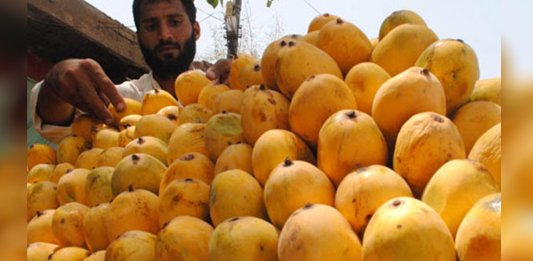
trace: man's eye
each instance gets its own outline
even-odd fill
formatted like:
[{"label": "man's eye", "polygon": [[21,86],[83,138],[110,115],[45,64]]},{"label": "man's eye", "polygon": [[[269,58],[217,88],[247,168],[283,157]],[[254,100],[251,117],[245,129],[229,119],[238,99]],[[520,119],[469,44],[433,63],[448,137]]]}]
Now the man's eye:
[{"label": "man's eye", "polygon": [[157,29],[157,25],[155,24],[147,24],[149,25],[145,25],[144,28],[147,31],[152,32],[156,30]]},{"label": "man's eye", "polygon": [[178,26],[180,23],[180,21],[178,20],[169,20],[169,25],[172,26]]}]

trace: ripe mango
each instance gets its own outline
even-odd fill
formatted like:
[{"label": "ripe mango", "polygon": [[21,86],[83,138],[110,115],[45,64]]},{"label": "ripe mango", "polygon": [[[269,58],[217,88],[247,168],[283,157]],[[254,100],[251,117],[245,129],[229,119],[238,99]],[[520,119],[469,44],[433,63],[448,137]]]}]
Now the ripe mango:
[{"label": "ripe mango", "polygon": [[387,144],[382,134],[374,120],[366,113],[356,110],[340,110],[329,117],[324,123],[321,128],[318,136],[317,165],[333,182],[337,187],[346,175],[356,169],[374,164],[386,165],[388,156]]},{"label": "ripe mango", "polygon": [[182,111],[181,110],[180,115],[178,119],[178,125],[181,125],[185,123],[206,123],[213,113],[212,111],[203,105],[196,103],[192,104],[190,104],[184,107]]},{"label": "ripe mango", "polygon": [[82,260],[85,261],[105,261],[105,256],[106,252],[105,250],[102,250],[94,252],[92,254],[84,259]]},{"label": "ripe mango", "polygon": [[89,205],[87,194],[85,189],[87,177],[91,171],[86,169],[77,168],[69,172],[60,178],[57,187],[57,198],[61,206],[71,202],[77,202],[85,205]]},{"label": "ripe mango", "polygon": [[160,109],[157,113],[157,114],[162,115],[169,119],[170,120],[177,126],[179,125],[178,122],[178,120],[181,109],[179,106],[175,105],[170,105]]},{"label": "ripe mango", "polygon": [[458,159],[449,161],[440,167],[429,181],[425,189],[421,199],[435,210],[440,215],[447,225],[451,233],[454,237],[461,222],[467,213],[478,200],[487,195],[498,192],[499,188],[486,168],[481,163],[465,159]]},{"label": "ripe mango", "polygon": [[313,164],[316,162],[314,154],[305,143],[295,134],[286,130],[275,129],[264,132],[259,138],[253,148],[252,155],[252,162],[253,174],[260,184],[264,186],[269,177],[272,170],[287,158],[295,160],[301,160],[309,162]]},{"label": "ripe mango", "polygon": [[[261,84],[262,82],[262,78],[260,62],[256,58],[249,54],[244,53],[240,53],[233,59],[228,77],[229,87],[230,85],[231,89],[244,90],[250,85]],[[250,74],[254,74],[254,76],[250,77],[249,73]]]},{"label": "ripe mango", "polygon": [[168,148],[167,144],[165,142],[158,138],[150,136],[143,136],[145,137],[140,137],[132,141],[125,146],[122,154],[122,158],[126,157],[132,154],[141,153],[147,154],[152,156],[156,158],[166,165],[167,164]]},{"label": "ripe mango", "polygon": [[489,101],[496,103],[501,106],[501,77],[493,77],[495,78],[480,79],[475,83],[474,88],[471,94],[470,99],[472,101],[476,101],[480,100]]},{"label": "ripe mango", "polygon": [[156,114],[160,110],[165,107],[170,106],[178,106],[179,104],[177,100],[173,97],[171,93],[161,89],[154,89],[145,93],[142,100],[141,105],[141,115]]},{"label": "ripe mango", "polygon": [[56,245],[59,244],[59,240],[55,236],[52,229],[52,222],[55,209],[49,209],[37,212],[36,216],[35,216],[28,222],[27,229],[27,243],[30,244],[37,242],[41,242],[48,243]]},{"label": "ripe mango", "polygon": [[462,105],[468,101],[473,90],[474,85],[479,78],[479,67],[477,57],[473,49],[461,40],[448,39],[444,39],[435,42],[429,46],[421,53],[416,62],[416,66],[429,69],[440,81],[444,89],[446,96],[447,111],[450,115]]},{"label": "ripe mango", "polygon": [[61,163],[57,164],[49,180],[57,184],[60,178],[66,174],[67,173],[71,171],[75,168],[72,164],[65,162],[66,163]]},{"label": "ripe mango", "polygon": [[370,220],[378,208],[387,201],[393,198],[403,196],[408,197],[412,197],[412,193],[407,183],[399,175],[389,168],[382,165],[371,165],[371,166],[360,168],[348,174],[341,182],[337,189],[335,197],[335,206],[351,225],[355,232],[362,236],[364,231]]},{"label": "ripe mango", "polygon": [[179,158],[175,160],[168,168],[164,174],[159,185],[159,192],[162,193],[165,189],[173,180],[190,178],[199,180],[204,182],[205,184],[210,185],[213,179],[214,175],[214,164],[205,155],[198,153],[192,152],[194,153],[188,153],[183,155]]},{"label": "ripe mango", "polygon": [[205,123],[184,123],[176,128],[171,137],[168,143],[167,165],[170,165],[177,159],[188,153],[199,153],[209,157],[209,155],[205,145],[204,138],[205,127]]},{"label": "ripe mango", "polygon": [[183,179],[179,179],[171,181],[159,195],[160,200],[159,211],[159,223],[161,228],[175,217],[180,216],[189,216],[196,217],[203,220],[208,220],[209,216],[209,185],[200,180],[188,178]]},{"label": "ripe mango", "polygon": [[[265,49],[261,58],[261,71],[265,85],[272,90],[279,91],[275,78],[275,68],[278,58],[278,51],[282,48],[281,41],[298,40],[302,39],[302,35],[290,34],[292,35],[287,35],[277,40],[270,43]],[[317,34],[318,37],[318,31]]]},{"label": "ripe mango", "polygon": [[101,250],[105,250],[108,246],[110,242],[107,236],[106,221],[108,215],[110,210],[110,203],[102,203],[97,206],[90,208],[85,214],[83,221],[83,234],[87,247],[91,252],[95,252]]},{"label": "ripe mango", "polygon": [[408,197],[399,197],[391,199],[378,208],[368,224],[365,233],[362,249],[362,256],[363,260],[373,261],[382,260],[400,260],[423,261],[431,260],[438,261],[442,260],[451,261],[456,261],[456,256],[453,239],[445,223],[435,211],[424,203],[416,199]]},{"label": "ripe mango", "polygon": [[[97,162],[97,167],[112,167],[114,168],[122,158],[123,153],[124,149],[123,147],[110,147],[106,149],[105,148],[99,156]],[[120,136],[119,138],[119,144],[120,142]]]},{"label": "ripe mango", "polygon": [[53,173],[55,169],[56,165],[50,164],[41,163],[36,165],[28,172],[27,177],[27,182],[30,183],[34,183],[44,181],[51,181]]},{"label": "ripe mango", "polygon": [[132,187],[135,189],[146,189],[158,195],[159,190],[159,186],[167,168],[160,160],[148,154],[138,153],[125,157],[119,162],[114,170],[112,177],[111,184],[113,195],[116,196]]},{"label": "ripe mango", "polygon": [[29,146],[27,150],[27,169],[30,170],[36,165],[41,163],[48,164],[57,164],[56,151],[50,145],[36,143]]},{"label": "ripe mango", "polygon": [[333,185],[324,173],[319,169],[310,163],[303,161],[286,159],[283,163],[279,164],[271,173],[264,187],[264,200],[266,208],[272,224],[281,229],[291,214],[296,210],[308,203],[318,203],[332,206],[334,203],[335,190]]},{"label": "ripe mango", "polygon": [[96,167],[97,167],[98,158],[99,160],[101,153],[105,150],[102,148],[93,148],[83,152],[79,155],[75,165],[73,165],[77,168],[82,168],[91,170],[92,169]]},{"label": "ripe mango", "polygon": [[380,27],[379,34],[379,40],[381,40],[393,29],[400,25],[405,24],[426,25],[426,24],[422,17],[415,12],[410,10],[399,10],[395,11],[385,18]]},{"label": "ripe mango", "polygon": [[256,260],[260,261],[267,260],[278,260],[277,251],[278,238],[279,232],[273,225],[259,218],[253,217],[234,217],[227,220],[217,226],[214,230],[209,241],[208,252],[209,260],[226,260],[230,261],[237,260]]},{"label": "ripe mango", "polygon": [[228,112],[222,112],[211,117],[205,125],[204,138],[204,142],[210,158],[214,163],[218,157],[224,150],[224,149],[230,145],[245,141],[242,128],[241,117],[239,114]]},{"label": "ripe mango", "polygon": [[156,259],[155,251],[156,237],[154,234],[144,231],[135,230],[126,232],[119,237],[110,244],[106,251],[105,260],[110,261],[135,260],[151,261],[155,261]]},{"label": "ripe mango", "polygon": [[57,186],[55,183],[48,181],[41,181],[31,184],[27,189],[27,219],[28,221],[40,212],[49,209],[55,209],[59,206],[59,202],[57,198]]},{"label": "ripe mango", "polygon": [[83,114],[76,117],[73,121],[71,125],[72,131],[73,134],[82,137],[89,142],[92,142],[97,132],[104,127],[104,124],[93,116],[88,114]]},{"label": "ripe mango", "polygon": [[501,107],[496,103],[485,101],[473,101],[461,106],[454,114],[452,120],[457,127],[464,141],[466,153],[468,154],[474,144],[482,134],[495,125],[501,122]]},{"label": "ripe mango", "polygon": [[279,237],[278,250],[279,258],[284,261],[297,260],[361,260],[361,245],[360,241],[346,220],[337,210],[330,206],[319,204],[309,204],[309,203],[294,212],[290,216],[282,230]]},{"label": "ripe mango", "polygon": [[233,169],[217,174],[213,180],[209,198],[209,211],[212,223],[215,227],[227,219],[242,216],[251,216],[261,218],[267,220],[267,215],[263,198],[263,190],[259,183],[249,173],[237,169]]},{"label": "ripe mango", "polygon": [[239,144],[234,144],[227,147],[222,153],[217,160],[215,165],[214,172],[215,175],[224,171],[234,169],[239,169],[251,174],[253,173],[252,162],[252,157],[253,147],[245,143],[241,143]]},{"label": "ripe mango", "polygon": [[240,112],[242,124],[243,134],[246,140],[249,144],[254,145],[258,138],[265,132],[271,129],[290,129],[288,116],[289,108],[289,100],[279,92],[266,89],[265,85],[257,85],[249,88],[245,91],[242,100],[242,104]]},{"label": "ripe mango", "polygon": [[119,133],[117,130],[109,128],[105,128],[100,130],[96,133],[96,134],[93,141],[93,147],[96,148],[106,149],[112,147],[118,147],[119,145]]},{"label": "ripe mango", "polygon": [[159,207],[160,201],[157,195],[149,191],[142,189],[133,190],[131,187],[131,190],[125,191],[116,196],[110,204],[108,214],[105,221],[105,225],[108,239],[111,243],[107,249],[108,253],[117,238],[127,232],[133,230],[139,230],[148,232],[153,234],[157,234],[159,230]]},{"label": "ripe mango", "polygon": [[320,129],[329,116],[338,111],[344,109],[357,109],[357,104],[354,95],[346,83],[342,80],[330,74],[318,74],[307,78],[299,87],[291,101],[289,108],[289,122],[292,131],[297,134],[312,147],[316,148]]},{"label": "ripe mango", "polygon": [[329,22],[322,27],[319,33],[316,46],[327,53],[334,59],[344,75],[346,75],[351,68],[359,63],[366,62],[369,60],[372,50],[372,46],[367,36],[355,25],[338,17],[336,20]]},{"label": "ripe mango", "polygon": [[88,202],[88,206],[94,207],[102,203],[110,202],[113,198],[112,188],[111,183],[114,168],[110,167],[99,167],[92,170],[87,176],[85,186],[85,191],[87,196]]},{"label": "ripe mango", "polygon": [[27,247],[27,256],[26,260],[29,261],[44,261],[48,260],[48,258],[54,251],[58,246],[59,245],[48,243],[40,242],[37,242],[33,243],[29,243]]},{"label": "ripe mango", "polygon": [[138,120],[143,116],[139,114],[132,114],[130,115],[125,116],[120,120],[119,125],[119,130],[121,131],[133,126],[136,126]]},{"label": "ripe mango", "polygon": [[52,230],[59,243],[59,245],[64,246],[74,246],[81,247],[85,246],[85,241],[83,235],[83,221],[85,215],[89,209],[88,207],[79,203],[75,202],[71,202],[61,206],[55,210],[52,219]]},{"label": "ripe mango", "polygon": [[[455,239],[455,246],[457,251],[459,261],[482,260],[529,260],[527,259],[501,259],[502,254],[501,227],[501,193],[494,193],[485,196],[478,200],[467,213],[460,225],[457,231],[457,235]],[[511,240],[512,243],[520,244],[520,241]]]},{"label": "ripe mango", "polygon": [[204,86],[200,93],[199,92],[198,100],[198,104],[204,106],[211,111],[213,111],[216,95],[229,90],[230,90],[229,86],[228,86],[224,84],[216,84],[212,83],[209,85]]},{"label": "ripe mango", "polygon": [[112,103],[111,102],[108,106],[108,110],[109,109],[114,118],[116,123],[117,123],[121,122],[122,118],[123,118],[129,115],[139,115],[141,114],[141,110],[142,104],[138,101],[133,99],[127,98],[123,98],[125,103],[126,107],[122,112],[118,112],[114,107]]},{"label": "ripe mango", "polygon": [[313,18],[308,27],[308,31],[307,32],[319,31],[321,28],[329,22],[335,20],[339,18],[338,16],[332,14],[326,13],[324,13]]},{"label": "ripe mango", "polygon": [[281,48],[278,53],[278,59],[275,65],[275,77],[276,83],[280,91],[288,98],[292,98],[296,91],[305,80],[312,75],[321,74],[331,74],[340,79],[343,78],[341,70],[332,57],[317,47],[304,41],[283,40],[280,42]]},{"label": "ripe mango", "polygon": [[167,143],[176,127],[176,125],[169,119],[162,115],[154,114],[146,115],[141,118],[137,123],[135,127],[135,131],[134,136],[136,138],[147,136],[152,136],[160,139]]},{"label": "ripe mango", "polygon": [[424,25],[412,24],[401,24],[393,29],[382,39],[381,39],[372,52],[370,61],[379,65],[389,73],[392,77],[415,65],[416,62],[421,53],[430,45],[438,40],[437,36],[431,29]]},{"label": "ripe mango", "polygon": [[62,139],[59,143],[57,149],[57,162],[62,163],[66,162],[74,165],[78,157],[81,153],[89,148],[89,144],[83,137],[75,135],[71,135]]},{"label": "ripe mango", "polygon": [[383,83],[390,79],[390,75],[385,70],[375,63],[367,62],[363,62],[352,67],[348,72],[345,79],[346,84],[349,86],[353,93],[357,102],[358,110],[371,115],[372,105],[376,93]]},{"label": "ripe mango", "polygon": [[394,147],[398,133],[403,124],[412,116],[417,113],[429,111],[435,112],[442,115],[446,115],[446,108],[445,95],[442,87],[439,81],[429,70],[417,67],[412,67],[404,72],[393,77],[386,81],[378,90],[375,96],[372,106],[372,116],[385,136],[391,152]]},{"label": "ripe mango", "polygon": [[415,196],[420,197],[427,184],[436,171],[444,164],[449,161],[455,159],[462,159],[466,158],[464,146],[462,139],[455,125],[447,117],[431,112],[424,112],[412,116],[402,127],[398,135],[398,139],[394,150],[393,169],[405,179],[410,186]]},{"label": "ripe mango", "polygon": [[76,246],[72,247],[69,247],[57,248],[48,258],[49,261],[81,261],[90,255],[90,251],[84,248],[80,247],[74,247]]},{"label": "ripe mango", "polygon": [[478,161],[487,167],[489,171],[499,187],[501,187],[501,164],[502,152],[501,129],[501,122],[492,127],[483,134],[479,138],[473,146],[467,158]]},{"label": "ripe mango", "polygon": [[209,223],[197,218],[189,216],[180,216],[173,219],[167,224],[162,229],[157,236],[155,249],[156,255],[156,260],[161,261],[188,260],[187,259],[194,257],[198,260],[208,260],[208,252],[209,240],[213,232],[213,228]]},{"label": "ripe mango", "polygon": [[243,90],[232,89],[232,90],[225,91],[216,95],[212,110],[214,114],[218,114],[223,112],[223,111],[236,113],[239,114],[241,113],[241,103],[243,96]]},{"label": "ripe mango", "polygon": [[199,94],[204,86],[208,85],[212,82],[205,76],[205,73],[199,70],[189,70],[179,75],[176,79],[174,84],[174,88],[176,96],[179,102],[184,106],[198,102],[198,98]]}]

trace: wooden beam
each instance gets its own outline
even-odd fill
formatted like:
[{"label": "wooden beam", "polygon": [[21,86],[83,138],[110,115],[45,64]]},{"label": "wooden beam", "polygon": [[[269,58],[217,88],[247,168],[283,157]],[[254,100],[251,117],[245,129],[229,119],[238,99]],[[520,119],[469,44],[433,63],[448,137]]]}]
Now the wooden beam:
[{"label": "wooden beam", "polygon": [[[82,57],[91,57],[98,61],[105,67],[106,72],[110,71],[114,74],[113,78],[120,82],[120,77],[135,77],[149,70],[145,63],[137,43],[136,35],[132,30],[106,15],[83,0],[28,0],[28,21],[29,31],[27,36],[29,50],[48,59],[52,62],[67,58]],[[123,10],[129,12],[132,10]]]}]

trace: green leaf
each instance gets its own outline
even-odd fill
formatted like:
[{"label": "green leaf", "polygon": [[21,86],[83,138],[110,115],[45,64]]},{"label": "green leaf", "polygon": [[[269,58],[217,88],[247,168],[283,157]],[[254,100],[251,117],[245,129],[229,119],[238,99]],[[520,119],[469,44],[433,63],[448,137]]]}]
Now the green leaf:
[{"label": "green leaf", "polygon": [[271,7],[271,5],[273,1],[274,0],[268,0],[267,3],[267,7]]},{"label": "green leaf", "polygon": [[218,0],[207,0],[208,3],[214,8],[216,8],[218,5]]}]

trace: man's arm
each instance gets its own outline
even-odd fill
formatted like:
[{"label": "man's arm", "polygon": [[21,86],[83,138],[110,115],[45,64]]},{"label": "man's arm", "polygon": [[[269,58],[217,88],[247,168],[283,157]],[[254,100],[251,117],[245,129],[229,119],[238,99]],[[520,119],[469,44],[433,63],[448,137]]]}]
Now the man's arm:
[{"label": "man's arm", "polygon": [[63,100],[59,97],[52,91],[50,89],[46,82],[43,82],[38,95],[36,112],[41,118],[43,123],[60,126],[68,126],[72,122],[75,112],[75,107],[68,103]]},{"label": "man's arm", "polygon": [[125,104],[123,99],[112,82],[106,75],[98,63],[91,59],[69,59],[56,64],[49,72],[45,78],[38,96],[37,105],[37,111],[44,124],[48,124],[64,126],[71,123],[75,109],[78,108],[85,112],[92,114],[107,124],[113,124],[113,118],[106,106],[111,102],[119,112],[125,109]]}]

